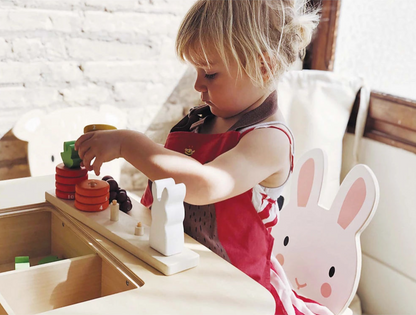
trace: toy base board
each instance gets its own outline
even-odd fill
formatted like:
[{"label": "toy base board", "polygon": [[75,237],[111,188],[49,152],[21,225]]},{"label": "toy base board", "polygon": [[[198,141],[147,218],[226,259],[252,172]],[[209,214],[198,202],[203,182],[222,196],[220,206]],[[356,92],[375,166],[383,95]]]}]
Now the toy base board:
[{"label": "toy base board", "polygon": [[170,256],[165,256],[150,247],[149,242],[149,226],[144,225],[144,236],[138,236],[134,235],[135,228],[137,225],[138,221],[122,211],[119,212],[119,220],[115,222],[110,220],[110,207],[100,212],[85,212],[75,209],[73,200],[66,200],[57,198],[54,191],[46,191],[45,196],[46,200],[52,204],[94,230],[161,272],[166,275],[171,275],[197,266],[199,262],[199,255],[188,248],[184,247],[182,252],[178,254]]}]

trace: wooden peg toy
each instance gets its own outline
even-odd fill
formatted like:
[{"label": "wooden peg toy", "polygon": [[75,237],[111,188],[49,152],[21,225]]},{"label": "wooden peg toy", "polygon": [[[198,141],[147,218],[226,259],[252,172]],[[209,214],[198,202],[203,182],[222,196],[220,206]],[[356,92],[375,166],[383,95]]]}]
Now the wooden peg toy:
[{"label": "wooden peg toy", "polygon": [[81,161],[82,161],[74,147],[75,143],[75,141],[68,141],[64,142],[64,152],[61,152],[61,157],[65,166],[69,168],[78,168],[80,165]]},{"label": "wooden peg toy", "polygon": [[77,201],[77,195],[75,195],[75,200],[74,204],[76,209],[89,212],[95,212],[102,211],[108,208],[108,201],[98,204],[84,204]]},{"label": "wooden peg toy", "polygon": [[144,234],[144,227],[143,227],[141,222],[138,222],[137,227],[136,225],[134,234],[138,236],[143,236]]},{"label": "wooden peg toy", "polygon": [[105,124],[92,124],[84,127],[84,133],[91,132],[89,131],[107,130],[113,130],[117,129],[117,128],[111,125]]},{"label": "wooden peg toy", "polygon": [[15,257],[15,270],[17,270],[26,269],[30,267],[30,265],[29,256],[19,256]]},{"label": "wooden peg toy", "polygon": [[115,222],[119,220],[119,205],[115,199],[111,201],[110,208],[110,220]]},{"label": "wooden peg toy", "polygon": [[109,198],[109,194],[106,194],[102,196],[98,196],[90,197],[77,194],[76,197],[77,201],[86,204],[95,204],[107,202],[108,203]]},{"label": "wooden peg toy", "polygon": [[87,170],[87,169],[83,167],[73,168],[66,167],[64,163],[61,163],[56,166],[56,174],[60,176],[67,177],[81,177],[86,175],[88,171]]},{"label": "wooden peg toy", "polygon": [[75,198],[75,192],[69,192],[61,191],[57,189],[55,191],[56,197],[61,198],[59,199],[74,200]]},{"label": "wooden peg toy", "polygon": [[60,260],[58,256],[54,255],[50,255],[50,256],[45,257],[41,259],[38,263],[38,265],[40,265],[49,263],[53,262],[58,261]]},{"label": "wooden peg toy", "polygon": [[55,185],[56,189],[62,192],[71,192],[75,194],[75,185],[67,185],[61,184],[57,182],[55,182]]},{"label": "wooden peg toy", "polygon": [[79,210],[92,212],[105,210],[109,205],[108,201],[109,199],[109,185],[106,181],[94,179],[90,179],[77,183],[75,186],[75,201],[74,206]]},{"label": "wooden peg toy", "polygon": [[109,193],[110,187],[108,183],[106,181],[94,179],[89,179],[78,183],[77,183],[75,187],[77,189],[75,190],[77,194],[85,196],[90,197],[102,196],[108,193]]},{"label": "wooden peg toy", "polygon": [[87,179],[88,179],[88,174],[85,175],[80,177],[64,177],[57,174],[55,176],[56,183],[62,184],[65,185],[74,185]]},{"label": "wooden peg toy", "polygon": [[75,186],[77,183],[88,179],[87,169],[81,167],[71,168],[67,167],[64,163],[61,163],[56,166],[55,183],[56,190],[55,193],[58,198],[64,199],[71,200],[75,199]]}]

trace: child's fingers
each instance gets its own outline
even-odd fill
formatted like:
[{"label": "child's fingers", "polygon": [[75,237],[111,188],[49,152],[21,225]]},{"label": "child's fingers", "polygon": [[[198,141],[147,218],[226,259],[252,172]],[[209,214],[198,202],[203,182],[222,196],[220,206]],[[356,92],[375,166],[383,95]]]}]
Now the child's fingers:
[{"label": "child's fingers", "polygon": [[74,146],[75,150],[77,150],[78,152],[79,147],[86,141],[91,138],[94,134],[94,132],[89,132],[89,133],[81,135],[76,141]]},{"label": "child's fingers", "polygon": [[81,159],[84,159],[85,154],[89,151],[91,147],[90,148],[90,143],[89,138],[87,139],[83,139],[81,143],[74,149],[77,150],[78,154]]},{"label": "child's fingers", "polygon": [[85,153],[89,150],[89,146],[88,148],[85,143],[84,144],[80,146],[76,149],[80,158],[83,160],[84,160]]},{"label": "child's fingers", "polygon": [[93,169],[96,175],[99,176],[100,174],[100,169],[102,165],[103,164],[101,160],[99,160],[96,158],[93,164]]},{"label": "child's fingers", "polygon": [[80,156],[83,161],[83,163],[85,167],[88,171],[92,170],[91,162],[95,155],[92,151],[93,150],[89,149],[83,154],[83,157]]}]

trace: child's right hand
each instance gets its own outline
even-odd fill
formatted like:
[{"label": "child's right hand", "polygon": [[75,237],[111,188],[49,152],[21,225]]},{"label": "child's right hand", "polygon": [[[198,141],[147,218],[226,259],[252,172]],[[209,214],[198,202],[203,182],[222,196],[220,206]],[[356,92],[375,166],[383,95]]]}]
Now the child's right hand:
[{"label": "child's right hand", "polygon": [[123,130],[101,130],[84,134],[77,139],[75,143],[75,149],[82,160],[85,167],[88,171],[93,170],[97,176],[100,175],[100,169],[103,163],[121,157],[120,152]]}]

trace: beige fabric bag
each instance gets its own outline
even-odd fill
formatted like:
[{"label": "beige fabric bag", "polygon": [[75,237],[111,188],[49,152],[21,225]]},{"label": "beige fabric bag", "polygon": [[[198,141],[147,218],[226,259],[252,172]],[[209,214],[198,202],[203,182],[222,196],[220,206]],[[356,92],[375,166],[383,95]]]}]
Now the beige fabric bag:
[{"label": "beige fabric bag", "polygon": [[[320,201],[323,206],[329,207],[339,187],[342,159],[343,154],[352,154],[356,164],[358,160],[358,150],[359,142],[363,134],[365,121],[367,114],[369,98],[369,91],[362,78],[354,77],[346,77],[329,71],[307,70],[297,71],[293,70],[286,73],[282,76],[278,84],[279,107],[282,111],[288,125],[294,133],[295,139],[295,159],[313,148],[322,148],[327,155],[328,161],[328,170],[324,180],[322,195]],[[361,95],[360,108],[358,114],[354,148],[353,152],[342,152],[342,142],[355,98],[361,88]],[[289,197],[288,189],[290,185],[286,185],[284,195]]]}]

